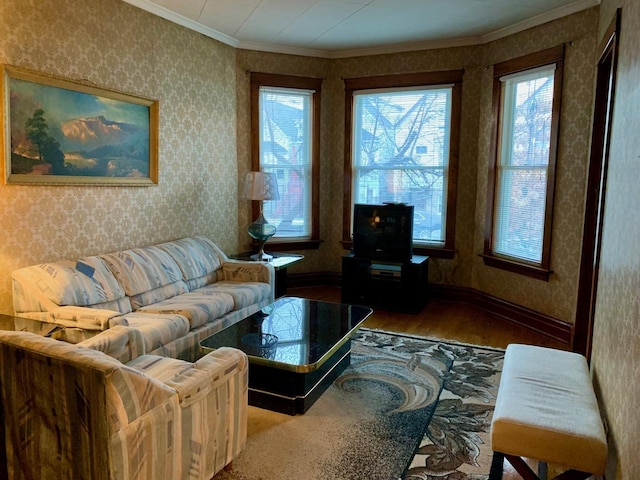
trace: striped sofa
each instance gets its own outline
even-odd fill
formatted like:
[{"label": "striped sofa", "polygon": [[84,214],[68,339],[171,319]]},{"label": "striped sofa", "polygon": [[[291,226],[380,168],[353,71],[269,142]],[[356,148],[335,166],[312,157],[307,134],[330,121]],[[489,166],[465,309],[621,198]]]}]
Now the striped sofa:
[{"label": "striped sofa", "polygon": [[252,314],[272,302],[274,297],[274,269],[267,263],[231,260],[208,237],[196,236],[149,246],[73,260],[40,264],[18,269],[12,273],[14,315],[55,324],[60,327],[53,337],[73,343],[78,343],[117,325],[129,326],[140,331],[145,345],[145,353],[154,354],[193,362],[201,355],[199,344],[200,340]]},{"label": "striped sofa", "polygon": [[237,349],[221,348],[193,362],[143,353],[146,347],[142,332],[135,328],[117,325],[85,341],[73,344],[22,331],[0,331],[0,478],[21,479],[145,479],[149,480],[209,479],[236,457],[246,442],[248,370],[247,356]]},{"label": "striped sofa", "polygon": [[0,332],[0,418],[0,477],[5,463],[9,478],[24,479],[209,479],[236,457],[246,442],[248,370],[247,356],[239,350],[224,347],[203,356],[199,341],[273,302],[274,269],[269,264],[231,260],[209,239],[199,236],[107,254],[30,266],[12,272],[14,309],[16,315],[54,324],[50,338],[27,332]]}]

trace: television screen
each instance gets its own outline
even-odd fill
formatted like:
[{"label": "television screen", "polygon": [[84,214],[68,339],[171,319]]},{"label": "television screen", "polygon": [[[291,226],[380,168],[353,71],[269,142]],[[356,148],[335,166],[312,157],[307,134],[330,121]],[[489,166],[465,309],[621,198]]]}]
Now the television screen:
[{"label": "television screen", "polygon": [[403,262],[412,258],[413,218],[413,206],[401,204],[387,204],[379,205],[355,204],[353,222],[353,252],[355,256],[395,262]]}]

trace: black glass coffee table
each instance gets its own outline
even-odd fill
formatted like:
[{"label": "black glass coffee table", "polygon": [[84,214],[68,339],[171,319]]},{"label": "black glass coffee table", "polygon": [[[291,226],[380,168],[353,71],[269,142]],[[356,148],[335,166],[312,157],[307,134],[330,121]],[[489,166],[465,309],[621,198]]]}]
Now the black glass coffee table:
[{"label": "black glass coffee table", "polygon": [[328,387],[350,363],[351,337],[372,312],[370,308],[359,306],[318,301],[294,297],[282,297],[260,311],[221,331],[201,341],[200,345],[206,352],[225,346],[238,348],[247,353],[249,360],[249,404],[256,406],[293,415],[306,412]]}]

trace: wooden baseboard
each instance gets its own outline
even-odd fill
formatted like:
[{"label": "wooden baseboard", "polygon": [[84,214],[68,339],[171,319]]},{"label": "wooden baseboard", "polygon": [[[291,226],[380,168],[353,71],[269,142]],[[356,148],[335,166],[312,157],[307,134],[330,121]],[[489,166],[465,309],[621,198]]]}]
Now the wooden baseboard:
[{"label": "wooden baseboard", "polygon": [[[469,304],[537,332],[549,336],[570,346],[572,338],[572,324],[567,322],[510,302],[503,300],[483,292],[469,288],[438,284],[429,284],[429,297],[447,301]],[[306,287],[320,285],[340,286],[341,278],[338,273],[328,272],[319,272],[315,273],[302,273],[288,276],[288,283],[290,287]]]},{"label": "wooden baseboard", "polygon": [[556,318],[498,298],[483,292],[468,288],[445,285],[431,284],[429,288],[429,293],[432,298],[467,303],[535,331],[570,345],[572,336],[572,324]]}]

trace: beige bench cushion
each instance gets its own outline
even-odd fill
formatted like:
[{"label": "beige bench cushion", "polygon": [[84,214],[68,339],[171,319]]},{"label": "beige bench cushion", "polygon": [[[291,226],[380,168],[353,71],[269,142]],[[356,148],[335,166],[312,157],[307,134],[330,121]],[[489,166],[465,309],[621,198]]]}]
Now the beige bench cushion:
[{"label": "beige bench cushion", "polygon": [[592,388],[590,373],[585,358],[578,354],[535,346],[512,344],[507,349],[492,422],[491,439],[493,451],[540,460],[595,474],[603,474],[606,463],[607,453],[606,438],[595,395]]}]

